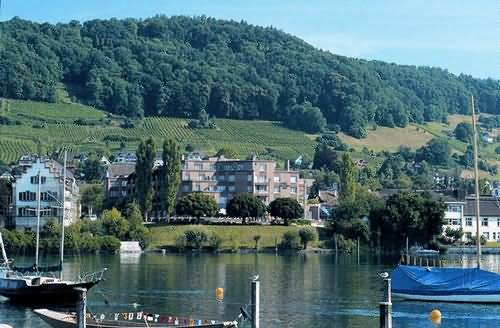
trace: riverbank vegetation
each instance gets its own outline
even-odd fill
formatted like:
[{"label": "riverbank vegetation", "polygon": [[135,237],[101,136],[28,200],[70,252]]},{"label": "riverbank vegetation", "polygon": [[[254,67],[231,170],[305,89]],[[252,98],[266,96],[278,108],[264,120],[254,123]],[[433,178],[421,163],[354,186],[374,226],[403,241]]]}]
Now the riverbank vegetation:
[{"label": "riverbank vegetation", "polygon": [[[310,235],[301,240],[299,232],[305,227],[292,225],[288,226],[266,225],[166,225],[151,227],[151,241],[150,248],[155,249],[163,248],[178,251],[201,248],[218,251],[236,251],[240,249],[258,249],[262,250],[267,249],[281,248],[286,249],[300,249],[304,247],[303,241],[307,241],[307,246],[318,247],[329,241],[324,239],[325,233],[324,229],[320,228],[307,227]],[[294,242],[288,242],[289,238],[289,234],[293,235]]]},{"label": "riverbank vegetation", "polygon": [[[134,240],[138,241],[143,248],[147,247],[150,241],[150,232],[143,224],[143,219],[137,205],[131,204],[127,209],[124,217],[117,209],[106,210],[102,213],[102,217],[98,221],[81,220],[65,228],[64,237],[64,248],[66,253],[73,254],[81,254],[101,252],[108,253],[114,253],[120,248],[120,241]],[[1,229],[5,245],[10,254],[33,254],[36,246],[36,234],[32,231],[23,231]],[[60,248],[61,232],[60,224],[55,219],[48,222],[40,231],[40,252],[43,254],[58,254]]]}]

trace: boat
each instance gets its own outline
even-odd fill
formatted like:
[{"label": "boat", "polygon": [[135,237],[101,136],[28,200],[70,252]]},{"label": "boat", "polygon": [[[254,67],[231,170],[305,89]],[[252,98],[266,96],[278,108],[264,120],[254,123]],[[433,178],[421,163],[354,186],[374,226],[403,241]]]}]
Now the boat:
[{"label": "boat", "polygon": [[[487,271],[481,269],[481,249],[480,238],[476,238],[477,256],[477,268],[417,266],[398,265],[391,274],[392,286],[391,291],[394,296],[408,300],[427,301],[461,302],[468,303],[500,303],[500,275],[494,272]],[[474,164],[476,209],[476,236],[481,236],[480,225],[480,217],[478,171],[478,156],[477,133],[476,121],[473,96],[471,96],[472,119],[473,131]]]},{"label": "boat", "polygon": [[[74,288],[84,288],[88,290],[100,282],[106,269],[79,277],[76,281],[68,280],[63,280],[64,238],[64,217],[65,213],[64,204],[64,198],[61,202],[55,200],[63,206],[61,221],[60,263],[56,266],[43,267],[39,266],[39,244],[40,222],[40,194],[41,174],[39,170],[38,177],[38,189],[37,198],[38,202],[37,217],[36,245],[35,264],[30,267],[17,267],[12,265],[12,261],[8,260],[1,232],[0,235],[0,245],[3,262],[0,263],[0,295],[6,297],[12,302],[26,304],[53,304],[70,305],[78,302],[80,293]],[[66,152],[65,155],[63,174],[63,183],[66,184]],[[59,277],[52,276],[44,273],[59,271]]]},{"label": "boat", "polygon": [[[86,328],[131,328],[147,327],[166,328],[188,328],[192,327],[213,328],[234,328],[238,327],[237,321],[198,320],[168,316],[162,316],[150,314],[144,314],[140,311],[137,316],[133,316],[137,313],[131,313],[132,320],[128,313],[126,320],[122,315],[117,313],[115,317],[105,318],[88,315],[86,319]],[[44,321],[51,326],[57,328],[70,328],[77,327],[77,315],[73,313],[67,313],[55,311],[48,309],[37,309],[33,311]]]}]

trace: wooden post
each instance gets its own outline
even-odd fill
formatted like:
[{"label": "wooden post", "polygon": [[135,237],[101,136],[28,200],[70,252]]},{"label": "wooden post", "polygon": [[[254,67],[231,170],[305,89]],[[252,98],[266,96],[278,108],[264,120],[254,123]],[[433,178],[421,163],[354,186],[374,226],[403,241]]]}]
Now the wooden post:
[{"label": "wooden post", "polygon": [[260,328],[260,282],[257,280],[253,280],[251,284],[251,301],[252,328]]},{"label": "wooden post", "polygon": [[80,328],[86,328],[86,294],[87,290],[85,288],[80,288],[78,287],[73,289],[79,292],[79,301],[77,305],[77,327]]},{"label": "wooden post", "polygon": [[392,310],[391,287],[391,278],[384,278],[384,301],[379,303],[380,315],[380,328],[392,328]]}]

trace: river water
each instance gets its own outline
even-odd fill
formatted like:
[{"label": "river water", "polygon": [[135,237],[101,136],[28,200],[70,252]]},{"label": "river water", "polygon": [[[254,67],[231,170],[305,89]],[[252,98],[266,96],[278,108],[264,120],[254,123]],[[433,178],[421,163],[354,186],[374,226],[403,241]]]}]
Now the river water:
[{"label": "river water", "polygon": [[[216,255],[206,254],[166,255],[149,253],[140,255],[92,256],[67,257],[65,267],[65,275],[74,277],[81,273],[107,267],[106,279],[90,291],[88,297],[88,309],[95,313],[115,313],[140,311],[203,319],[216,319],[233,320],[240,309],[250,302],[250,278],[255,272],[259,272],[261,283],[261,328],[301,327],[334,327],[365,328],[378,327],[378,304],[382,296],[382,282],[376,273],[391,269],[395,263],[371,257],[362,257],[358,260],[356,256],[342,256],[310,254],[290,255],[254,254],[230,254]],[[439,308],[443,314],[442,327],[500,327],[500,305],[482,305],[430,303],[395,301],[393,307],[394,327],[434,327],[427,318],[433,308]],[[0,323],[8,323],[17,328],[48,327],[30,309],[11,305],[7,300],[0,300]],[[221,303],[215,299],[215,290],[218,286],[224,288],[224,299]],[[490,262],[498,261],[497,257],[491,257]]]}]

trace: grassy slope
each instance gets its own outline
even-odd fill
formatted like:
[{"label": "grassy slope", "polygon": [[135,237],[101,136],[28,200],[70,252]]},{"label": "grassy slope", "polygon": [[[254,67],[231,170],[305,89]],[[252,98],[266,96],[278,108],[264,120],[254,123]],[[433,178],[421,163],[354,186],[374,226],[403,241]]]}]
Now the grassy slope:
[{"label": "grassy slope", "polygon": [[188,229],[199,228],[204,229],[209,235],[215,231],[223,240],[222,248],[230,248],[233,239],[240,247],[251,248],[255,246],[254,236],[260,235],[259,247],[275,247],[275,244],[280,242],[284,232],[292,230],[298,230],[301,228],[297,226],[234,226],[230,225],[221,227],[217,225],[194,226],[188,225],[171,225],[169,226],[155,226],[151,228],[152,234],[152,241],[149,248],[159,248],[167,246],[174,246],[176,238],[184,233]]},{"label": "grassy slope", "polygon": [[[36,151],[36,139],[41,140],[44,148],[50,150],[64,148],[74,151],[86,151],[97,150],[114,151],[119,149],[120,142],[106,142],[104,138],[111,136],[118,140],[124,140],[128,149],[135,150],[139,141],[150,136],[154,138],[158,144],[165,138],[175,138],[184,145],[191,144],[213,154],[222,147],[229,147],[240,156],[245,157],[253,153],[263,157],[273,157],[279,159],[294,158],[302,154],[312,157],[314,149],[314,141],[303,133],[281,127],[279,123],[266,121],[243,121],[223,119],[216,120],[218,130],[195,130],[187,128],[187,120],[179,118],[169,118],[149,117],[132,129],[124,129],[119,126],[121,119],[115,118],[107,125],[101,121],[106,117],[105,113],[86,106],[71,104],[52,104],[14,100],[8,100],[7,104],[0,114],[22,123],[22,125],[0,126],[0,160],[11,161],[27,151]],[[78,126],[73,123],[78,117],[97,124],[94,126]],[[33,128],[33,122],[44,121],[46,128]]]}]

